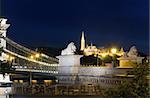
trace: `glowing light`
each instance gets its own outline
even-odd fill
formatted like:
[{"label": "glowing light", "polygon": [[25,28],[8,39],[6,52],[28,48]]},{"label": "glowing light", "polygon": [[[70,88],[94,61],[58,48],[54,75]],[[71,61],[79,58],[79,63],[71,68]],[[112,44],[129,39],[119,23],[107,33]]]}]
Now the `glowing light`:
[{"label": "glowing light", "polygon": [[23,80],[19,80],[19,83],[23,83]]},{"label": "glowing light", "polygon": [[44,83],[52,83],[52,80],[44,80]]},{"label": "glowing light", "polygon": [[37,58],[41,57],[40,56],[40,54],[38,53],[34,56]]},{"label": "glowing light", "polygon": [[32,80],[32,83],[37,83],[37,80]]},{"label": "glowing light", "polygon": [[112,54],[116,54],[117,50],[116,48],[112,48],[111,51]]},{"label": "glowing light", "polygon": [[11,61],[15,59],[14,57],[10,57],[9,61],[10,60]]},{"label": "glowing light", "polygon": [[6,55],[6,59],[9,61],[11,61],[15,59],[16,58],[7,54]]},{"label": "glowing light", "polygon": [[14,80],[15,83],[18,83],[18,80]]},{"label": "glowing light", "polygon": [[7,53],[6,58],[8,59],[10,57]]},{"label": "glowing light", "polygon": [[107,56],[107,53],[102,53],[101,55],[103,58]]},{"label": "glowing light", "polygon": [[30,59],[34,59],[34,56],[32,55],[31,54]]}]

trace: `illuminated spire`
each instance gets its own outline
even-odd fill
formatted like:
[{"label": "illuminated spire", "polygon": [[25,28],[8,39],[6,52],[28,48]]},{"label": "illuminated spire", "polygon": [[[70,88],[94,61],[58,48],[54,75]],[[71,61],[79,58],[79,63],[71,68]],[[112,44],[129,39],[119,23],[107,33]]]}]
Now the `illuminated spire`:
[{"label": "illuminated spire", "polygon": [[124,52],[123,46],[120,50],[121,53]]},{"label": "illuminated spire", "polygon": [[93,43],[91,41],[91,46],[93,46]]},{"label": "illuminated spire", "polygon": [[83,51],[85,48],[85,39],[84,32],[82,30],[81,42],[81,46],[80,50]]}]

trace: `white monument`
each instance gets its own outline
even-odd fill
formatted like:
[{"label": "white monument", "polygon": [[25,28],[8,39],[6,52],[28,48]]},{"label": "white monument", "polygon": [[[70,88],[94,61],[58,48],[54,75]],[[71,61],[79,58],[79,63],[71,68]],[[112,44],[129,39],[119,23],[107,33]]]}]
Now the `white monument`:
[{"label": "white monument", "polygon": [[[6,39],[5,41],[7,29],[7,28],[11,25],[6,23],[7,21],[7,19],[1,18],[0,18],[0,49],[6,49]],[[6,58],[6,54],[3,52],[2,51],[0,58],[1,61],[8,60]]]},{"label": "white monument", "polygon": [[62,50],[61,55],[74,55],[76,51],[76,47],[72,41],[67,47],[66,49]]},{"label": "white monument", "polygon": [[122,57],[118,58],[120,65],[119,63],[120,66],[118,67],[127,68],[132,68],[134,65],[142,63],[142,60],[145,58],[143,57],[138,56],[138,52],[135,46],[132,46],[129,51],[130,52],[125,53]]},{"label": "white monument", "polygon": [[61,55],[56,57],[59,59],[59,65],[58,69],[59,77],[58,76],[59,80],[59,83],[75,83],[76,77],[76,76],[78,73],[78,72],[80,65],[80,58],[84,55],[77,55],[75,54],[76,50],[76,47],[72,41],[67,47],[66,49],[62,50]]},{"label": "white monument", "polygon": [[10,25],[11,24],[6,24],[7,20],[8,19],[0,18],[0,38],[1,36],[0,41],[0,47],[6,48],[6,40],[4,39],[6,36],[7,29]]}]

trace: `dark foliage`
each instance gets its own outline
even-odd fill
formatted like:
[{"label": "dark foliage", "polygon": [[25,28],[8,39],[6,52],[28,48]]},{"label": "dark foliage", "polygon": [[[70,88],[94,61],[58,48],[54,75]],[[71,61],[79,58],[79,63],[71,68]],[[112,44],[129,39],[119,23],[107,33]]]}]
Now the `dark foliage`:
[{"label": "dark foliage", "polygon": [[91,56],[83,56],[80,60],[82,65],[98,65],[96,64],[100,65],[101,60],[93,55],[89,55]]},{"label": "dark foliage", "polygon": [[128,75],[134,75],[133,79],[131,81],[125,80],[124,81],[121,85],[116,88],[108,89],[104,92],[104,95],[107,96],[126,98],[148,98],[149,94],[148,91],[149,93],[149,87],[148,82],[149,82],[147,77],[149,73],[149,68],[148,63],[144,63],[146,64],[139,64],[134,67],[132,72],[128,73]]}]

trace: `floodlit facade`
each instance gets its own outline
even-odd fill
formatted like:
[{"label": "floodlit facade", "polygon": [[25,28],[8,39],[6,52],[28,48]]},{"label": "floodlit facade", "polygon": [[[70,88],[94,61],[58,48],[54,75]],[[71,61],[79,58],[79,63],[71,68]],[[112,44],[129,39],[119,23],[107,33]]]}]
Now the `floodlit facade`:
[{"label": "floodlit facade", "polygon": [[[119,61],[119,66],[117,67],[113,66],[109,66],[91,65],[81,65],[80,62],[80,58],[84,55],[77,55],[73,53],[76,51],[72,51],[72,53],[70,56],[68,49],[69,51],[70,47],[66,47],[68,48],[64,49],[68,51],[68,53],[58,56],[56,57],[59,59],[58,74],[59,74],[57,78],[58,78],[60,84],[69,84],[88,85],[90,84],[95,85],[99,85],[103,88],[115,87],[123,82],[123,80],[127,80],[130,81],[133,77],[133,75],[127,75],[127,71],[128,72],[132,71],[134,64],[133,66],[130,62],[134,63],[135,64],[140,64],[144,58],[145,57],[139,57],[137,53],[138,53],[134,45],[131,49],[118,59]],[[125,62],[127,63],[122,63]],[[75,47],[74,45],[73,47]],[[122,52],[122,49],[121,50]]]},{"label": "floodlit facade", "polygon": [[81,46],[80,50],[84,52],[82,53],[86,56],[93,55],[100,57],[105,57],[107,55],[113,56],[111,55],[115,54],[119,56],[120,56],[124,55],[124,51],[122,47],[120,50],[118,50],[115,48],[110,49],[108,48],[101,47],[97,48],[96,46],[91,43],[91,45],[89,45],[85,43],[85,39],[84,32],[82,32],[81,43],[80,47]]}]

